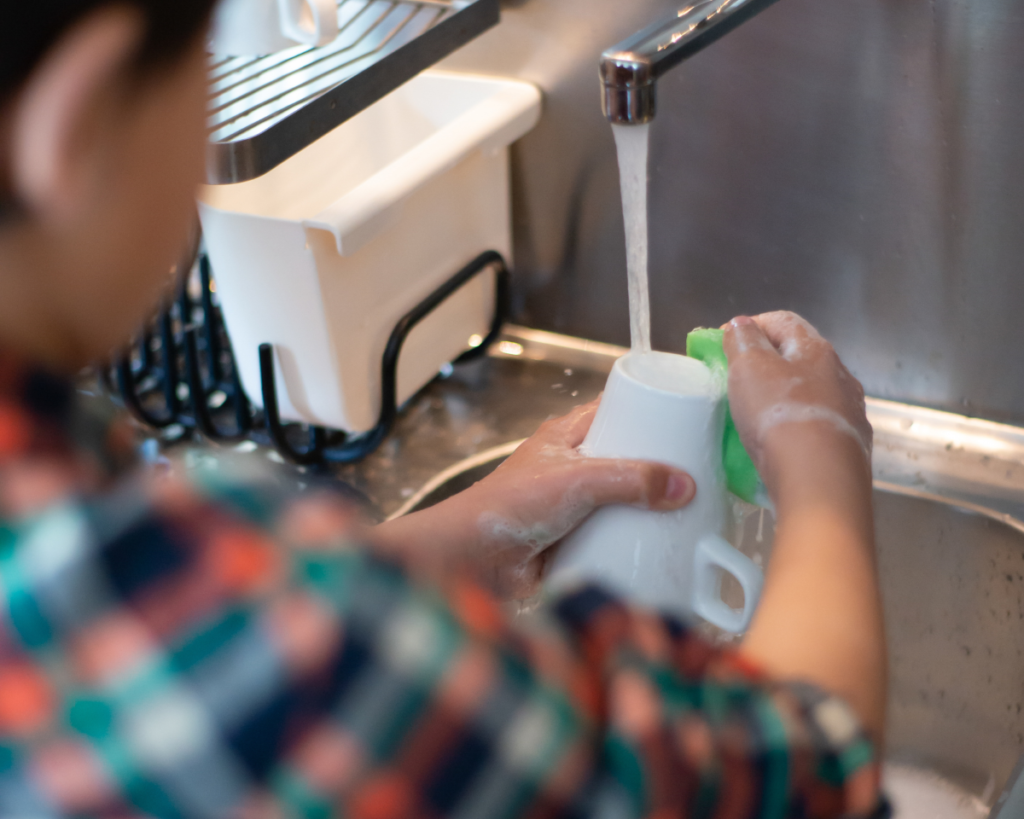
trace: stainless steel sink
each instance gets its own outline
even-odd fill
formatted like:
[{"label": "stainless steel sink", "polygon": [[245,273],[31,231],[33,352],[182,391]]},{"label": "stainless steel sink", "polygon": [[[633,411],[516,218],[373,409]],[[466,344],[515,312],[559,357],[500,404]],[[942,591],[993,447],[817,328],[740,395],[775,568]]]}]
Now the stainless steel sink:
[{"label": "stainless steel sink", "polygon": [[[887,744],[893,782],[901,771],[925,771],[939,790],[957,787],[966,802],[950,816],[984,816],[1013,778],[1014,768],[1024,753],[1024,522],[1024,432],[1016,428],[889,402],[869,400],[869,415],[876,431],[875,498],[879,557],[891,661],[891,681]],[[565,408],[595,394],[620,349],[514,327],[489,370],[490,389],[478,396],[480,411],[490,414],[483,446],[439,471],[387,510],[393,517],[435,504],[486,476],[518,445],[523,429],[558,411],[551,396],[563,395]],[[771,516],[746,506],[738,510],[733,541],[756,561],[770,561],[773,530]],[[516,418],[518,436],[508,435],[502,445],[488,446],[514,427],[494,422],[504,414]],[[572,379],[584,385],[582,394],[569,397],[564,383]],[[434,386],[434,407],[446,388]],[[902,816],[921,816],[905,804]],[[1005,810],[999,819],[1019,819]],[[504,378],[516,388],[502,389]]]}]

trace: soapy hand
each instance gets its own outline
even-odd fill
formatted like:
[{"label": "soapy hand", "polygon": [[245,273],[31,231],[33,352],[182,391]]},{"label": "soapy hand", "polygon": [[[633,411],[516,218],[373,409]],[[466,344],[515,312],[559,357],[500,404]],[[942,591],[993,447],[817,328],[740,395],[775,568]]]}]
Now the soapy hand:
[{"label": "soapy hand", "polygon": [[560,418],[546,422],[488,477],[456,496],[426,510],[379,526],[374,539],[387,545],[408,544],[400,549],[406,555],[415,550],[413,558],[450,566],[462,563],[475,571],[501,595],[519,601],[537,592],[549,548],[580,524],[594,509],[607,504],[626,504],[657,510],[672,510],[687,505],[695,494],[695,484],[688,474],[664,464],[645,461],[587,458],[577,451],[591,425],[598,405],[596,400]]},{"label": "soapy hand", "polygon": [[738,317],[725,327],[724,344],[729,360],[729,401],[736,427],[776,506],[775,536],[758,611],[740,649],[745,656],[777,679],[807,681],[843,697],[853,707],[874,740],[881,745],[884,734],[887,673],[884,628],[875,560],[870,453],[873,434],[866,416],[863,388],[842,364],[832,347],[806,321],[791,312],[772,312],[752,318]]},{"label": "soapy hand", "polygon": [[754,317],[738,317],[725,326],[724,346],[729,359],[729,396],[732,415],[744,444],[769,488],[782,456],[774,454],[789,449],[808,436],[826,437],[834,441],[856,445],[856,450],[869,467],[872,441],[872,429],[866,417],[863,387],[847,370],[830,344],[804,319],[792,312],[778,311]]}]

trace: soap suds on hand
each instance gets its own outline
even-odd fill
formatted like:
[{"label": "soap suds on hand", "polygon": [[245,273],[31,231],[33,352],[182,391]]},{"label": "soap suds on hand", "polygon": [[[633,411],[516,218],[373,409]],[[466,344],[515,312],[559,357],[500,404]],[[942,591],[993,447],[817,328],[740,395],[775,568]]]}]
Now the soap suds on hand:
[{"label": "soap suds on hand", "polygon": [[506,552],[516,551],[523,565],[535,558],[548,547],[566,535],[595,506],[595,499],[576,487],[569,487],[546,521],[527,524],[513,520],[491,511],[483,511],[477,519],[477,527],[485,543],[494,544],[498,550]]},{"label": "soap suds on hand", "polygon": [[524,557],[524,563],[536,556],[559,537],[556,530],[552,527],[544,524],[519,525],[493,512],[482,512],[478,519],[478,527],[486,542],[510,544],[514,547],[528,547]]},{"label": "soap suds on hand", "polygon": [[[759,349],[772,352],[775,348],[767,338],[760,334],[753,334],[752,343],[747,343],[747,341],[742,335],[737,334],[734,342],[739,353],[744,354],[748,352],[752,349]],[[733,320],[732,324],[734,327],[739,326]]]},{"label": "soap suds on hand", "polygon": [[847,419],[834,410],[815,405],[796,403],[779,403],[771,407],[762,414],[757,435],[758,439],[763,441],[766,434],[771,428],[784,424],[795,423],[826,422],[842,433],[852,436],[864,453],[869,462],[871,458],[871,444]]},{"label": "soap suds on hand", "polygon": [[[787,336],[778,349],[779,354],[787,361],[800,360],[815,346],[824,340],[814,326],[798,315],[782,311],[764,314],[761,318],[763,323],[770,326],[776,334],[780,333]],[[765,336],[757,336],[755,343],[758,349],[772,350],[776,349]],[[753,347],[740,340],[740,352],[746,352]]]}]

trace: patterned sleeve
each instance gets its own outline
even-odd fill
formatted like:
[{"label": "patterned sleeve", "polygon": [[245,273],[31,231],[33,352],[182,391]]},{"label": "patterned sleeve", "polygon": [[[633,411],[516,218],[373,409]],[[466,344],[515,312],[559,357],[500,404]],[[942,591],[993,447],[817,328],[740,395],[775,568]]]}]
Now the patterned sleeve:
[{"label": "patterned sleeve", "polygon": [[1,545],[4,612],[0,626],[0,815],[16,817],[193,817],[259,819],[294,817],[605,817],[673,816],[734,818],[867,816],[879,801],[871,749],[845,705],[809,687],[771,684],[731,654],[715,650],[677,624],[632,611],[596,589],[556,600],[546,614],[512,623],[493,599],[469,580],[456,579],[442,588],[413,582],[401,568],[342,542],[351,514],[338,504],[310,500],[287,503],[273,492],[225,483],[205,487],[203,496],[170,480],[157,486],[131,486],[100,504],[53,509]]},{"label": "patterned sleeve", "polygon": [[602,748],[600,802],[610,816],[713,816],[717,819],[746,819],[750,817],[855,817],[887,815],[888,809],[879,793],[879,770],[872,747],[847,703],[808,684],[772,682],[734,651],[715,648],[674,620],[629,610],[600,589],[590,588],[558,602],[554,610],[599,677],[607,716],[600,741]]}]

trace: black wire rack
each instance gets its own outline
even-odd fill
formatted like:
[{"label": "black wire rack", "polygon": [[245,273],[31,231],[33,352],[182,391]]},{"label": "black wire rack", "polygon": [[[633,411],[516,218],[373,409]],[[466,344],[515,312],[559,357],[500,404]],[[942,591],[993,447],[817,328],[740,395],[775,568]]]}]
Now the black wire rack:
[{"label": "black wire rack", "polygon": [[297,47],[263,57],[215,58],[210,70],[208,181],[213,184],[239,182],[259,177],[500,21],[499,0],[338,0],[339,34],[332,43],[318,47]]},{"label": "black wire rack", "polygon": [[376,450],[391,431],[399,413],[396,384],[398,363],[406,339],[414,328],[469,281],[491,270],[495,275],[496,304],[491,329],[480,345],[466,351],[453,364],[481,357],[498,337],[509,312],[509,272],[502,254],[492,250],[481,253],[408,312],[393,328],[381,360],[382,390],[378,422],[370,431],[355,435],[318,426],[283,422],[280,414],[272,344],[261,344],[259,350],[263,409],[256,408],[243,389],[216,298],[214,281],[208,257],[201,254],[175,296],[112,366],[103,369],[103,382],[141,424],[162,431],[165,444],[200,438],[226,445],[249,439],[274,447],[284,460],[301,466],[354,463]]}]

